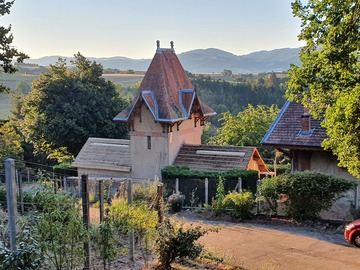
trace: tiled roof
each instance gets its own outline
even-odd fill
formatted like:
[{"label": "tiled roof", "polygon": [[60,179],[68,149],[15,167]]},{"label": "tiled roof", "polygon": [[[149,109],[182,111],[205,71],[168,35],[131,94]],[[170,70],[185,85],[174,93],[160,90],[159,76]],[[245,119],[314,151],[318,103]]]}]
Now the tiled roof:
[{"label": "tiled roof", "polygon": [[[255,147],[224,146],[204,145],[183,145],[178,154],[173,164],[179,166],[186,166],[191,169],[195,170],[216,171],[226,171],[236,169],[246,170],[253,155],[256,155],[257,160],[259,155]],[[267,167],[265,166],[263,171],[268,171]]]},{"label": "tiled roof", "polygon": [[128,140],[117,139],[95,138],[90,137],[80,151],[72,165],[79,168],[89,168],[96,169],[117,171],[130,172],[131,168],[131,156],[130,141]]},{"label": "tiled roof", "polygon": [[304,106],[299,103],[291,101],[287,101],[281,110],[275,121],[273,123],[264,137],[261,142],[262,144],[276,147],[291,148],[321,148],[321,144],[326,137],[326,130],[320,126],[321,120],[313,119],[310,115],[311,119],[311,126],[312,132],[308,135],[301,135],[302,119],[301,117],[304,112]]},{"label": "tiled roof", "polygon": [[139,101],[143,100],[151,111],[156,121],[163,122],[175,122],[180,120],[184,120],[189,118],[191,110],[194,104],[200,104],[200,111],[203,116],[211,116],[216,114],[212,109],[202,102],[200,100],[196,92],[180,62],[173,48],[158,48],[155,55],[145,75],[137,93],[129,107],[117,115],[113,120],[120,121],[128,121],[131,114]]}]

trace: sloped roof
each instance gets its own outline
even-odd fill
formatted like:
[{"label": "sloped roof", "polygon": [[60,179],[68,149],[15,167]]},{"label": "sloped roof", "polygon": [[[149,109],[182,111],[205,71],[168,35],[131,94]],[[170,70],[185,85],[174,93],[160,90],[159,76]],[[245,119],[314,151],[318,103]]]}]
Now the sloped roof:
[{"label": "sloped roof", "polygon": [[200,112],[203,116],[211,116],[217,113],[200,100],[196,92],[180,62],[173,48],[160,48],[158,42],[158,47],[150,65],[144,77],[137,93],[132,103],[124,110],[117,115],[114,119],[116,121],[128,121],[131,114],[139,101],[144,101],[153,115],[155,120],[159,122],[168,122],[172,123],[178,121],[188,119],[194,104],[198,104]]},{"label": "sloped roof", "polygon": [[320,126],[321,120],[311,118],[311,126],[312,132],[308,135],[301,135],[300,130],[301,132],[302,122],[301,117],[304,112],[304,107],[302,104],[291,101],[287,101],[283,107],[275,120],[265,135],[261,142],[262,144],[276,147],[291,148],[321,148],[321,144],[326,137],[326,129]]},{"label": "sloped roof", "polygon": [[[226,171],[236,169],[246,170],[252,157],[259,159],[263,162],[256,148],[256,147],[223,146],[206,145],[183,145],[178,154],[173,164],[173,165],[186,166],[194,170],[219,171]],[[264,171],[268,172],[269,171],[264,163]]]},{"label": "sloped roof", "polygon": [[130,141],[128,140],[117,139],[95,138],[90,137],[80,151],[72,165],[79,168],[86,168],[117,171],[128,172],[132,171],[131,170],[131,156]]}]

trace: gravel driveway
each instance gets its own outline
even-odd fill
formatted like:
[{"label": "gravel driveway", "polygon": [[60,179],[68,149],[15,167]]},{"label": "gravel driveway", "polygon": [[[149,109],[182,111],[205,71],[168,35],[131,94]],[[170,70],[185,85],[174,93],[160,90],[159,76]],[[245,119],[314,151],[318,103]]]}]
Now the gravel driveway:
[{"label": "gravel driveway", "polygon": [[281,269],[302,270],[307,269],[346,270],[360,270],[360,249],[352,246],[345,241],[342,234],[336,234],[327,230],[318,230],[312,231],[307,228],[303,228],[298,226],[270,225],[266,225],[250,223],[235,223],[219,221],[199,220],[196,216],[195,218],[187,215],[181,215],[178,219],[182,219],[186,222],[201,222],[205,225],[210,225],[221,226],[221,230],[217,233],[211,233],[201,238],[200,242],[204,245],[206,249],[234,265],[242,267],[246,269],[277,270]]}]

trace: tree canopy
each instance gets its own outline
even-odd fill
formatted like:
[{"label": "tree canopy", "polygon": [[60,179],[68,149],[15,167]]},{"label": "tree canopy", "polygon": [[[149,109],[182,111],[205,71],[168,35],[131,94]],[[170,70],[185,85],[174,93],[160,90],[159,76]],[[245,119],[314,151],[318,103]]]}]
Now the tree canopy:
[{"label": "tree canopy", "polygon": [[[13,40],[13,36],[11,33],[11,25],[7,27],[0,26],[0,65],[2,69],[2,72],[9,73],[14,73],[16,70],[12,63],[15,57],[17,62],[21,63],[25,59],[29,57],[22,52],[19,51],[15,48],[11,46]],[[15,1],[10,1],[0,0],[0,17],[10,13],[10,9],[14,2]],[[0,92],[4,92],[8,91],[8,88],[0,84]]]},{"label": "tree canopy", "polygon": [[356,177],[360,178],[360,78],[359,74],[360,66],[359,60],[360,48],[360,0],[329,0],[323,1],[309,0],[303,5],[303,1],[297,0],[292,3],[293,14],[301,20],[302,30],[298,37],[306,42],[300,53],[302,66],[292,66],[288,74],[290,78],[286,94],[289,99],[299,102],[310,109],[313,116],[323,119],[322,125],[326,128],[328,137],[323,143],[324,149],[331,149],[339,160],[339,166],[346,167],[350,173]]},{"label": "tree canopy", "polygon": [[228,112],[223,113],[220,120],[222,124],[220,128],[217,129],[217,135],[210,139],[210,142],[217,145],[253,146],[258,147],[262,155],[269,157],[274,157],[269,155],[270,153],[260,143],[264,135],[267,131],[279,112],[279,109],[274,105],[269,107],[265,105],[259,105],[255,107],[249,104],[247,108],[244,111],[240,112],[235,116]]},{"label": "tree canopy", "polygon": [[73,70],[66,68],[64,59],[60,59],[56,64],[50,67],[50,71],[41,75],[33,84],[33,89],[25,99],[21,109],[21,115],[23,119],[20,124],[20,129],[26,140],[32,144],[36,152],[49,154],[55,158],[67,155],[76,156],[88,137],[127,138],[127,130],[124,125],[116,123],[111,119],[129,104],[120,96],[113,83],[102,78],[103,67],[99,64],[90,61],[79,53],[75,57]]}]

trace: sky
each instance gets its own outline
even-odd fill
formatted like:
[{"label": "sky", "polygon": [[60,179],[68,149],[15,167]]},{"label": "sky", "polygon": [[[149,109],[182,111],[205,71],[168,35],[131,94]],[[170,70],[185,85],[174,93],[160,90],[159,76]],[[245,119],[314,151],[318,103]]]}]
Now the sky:
[{"label": "sky", "polygon": [[291,9],[291,0],[15,0],[9,15],[0,16],[0,25],[6,27],[11,24],[14,37],[13,45],[19,50],[25,52],[32,58],[38,58],[51,55],[71,56],[78,52],[87,57],[103,57],[122,56],[137,59],[148,59],[153,57],[156,49],[156,39],[161,41],[160,47],[166,48],[170,46],[170,41],[174,41],[174,48],[177,54],[196,49],[216,48],[230,52],[236,55],[243,55],[256,51],[299,47],[304,44],[299,42],[297,36],[300,32],[300,20],[293,17]]}]

